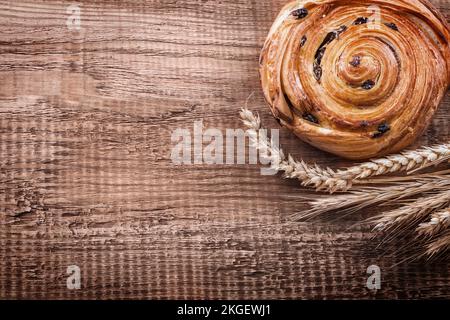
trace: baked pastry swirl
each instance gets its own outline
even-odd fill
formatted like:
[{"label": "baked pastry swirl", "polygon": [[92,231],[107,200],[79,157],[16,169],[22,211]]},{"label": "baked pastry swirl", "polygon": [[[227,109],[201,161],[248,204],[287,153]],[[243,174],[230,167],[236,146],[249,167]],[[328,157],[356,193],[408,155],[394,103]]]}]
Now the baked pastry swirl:
[{"label": "baked pastry swirl", "polygon": [[450,78],[450,53],[449,48],[450,32],[445,18],[426,0],[301,0],[290,3],[283,8],[271,29],[260,57],[260,71],[263,90],[274,116],[301,139],[321,149],[349,159],[365,159],[399,151],[409,145],[424,132],[449,86]]}]

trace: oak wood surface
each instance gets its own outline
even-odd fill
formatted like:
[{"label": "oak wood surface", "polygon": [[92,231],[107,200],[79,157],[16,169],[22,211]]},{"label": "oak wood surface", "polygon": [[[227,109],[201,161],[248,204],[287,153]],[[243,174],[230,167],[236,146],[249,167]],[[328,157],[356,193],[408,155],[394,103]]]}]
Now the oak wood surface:
[{"label": "oak wood surface", "polygon": [[[250,95],[249,107],[260,113],[265,124],[271,128],[278,128],[263,99],[258,76],[258,54],[268,31],[284,0],[249,0],[205,1],[194,0],[106,1],[78,1],[81,12],[81,30],[69,30],[67,25],[69,1],[0,1],[0,298],[5,299],[193,299],[424,298],[450,298],[450,271],[448,263],[400,263],[403,257],[377,249],[378,241],[373,240],[369,228],[352,226],[374,210],[331,222],[325,219],[302,223],[288,222],[288,215],[306,208],[301,198],[315,195],[277,176],[261,176],[257,165],[208,165],[174,166],[170,160],[171,134],[178,127],[192,130],[194,121],[203,120],[205,127],[241,128],[237,114]],[[306,160],[333,167],[347,166],[351,163],[314,149],[282,129],[281,142],[286,150]],[[450,137],[449,126],[450,96],[448,93],[430,128],[415,146],[445,141]],[[367,267],[374,264],[382,269],[382,289],[375,293],[366,289]],[[66,284],[68,265],[78,265],[81,269],[81,290],[68,290]],[[450,20],[450,3],[446,0],[433,0],[434,5]]]}]

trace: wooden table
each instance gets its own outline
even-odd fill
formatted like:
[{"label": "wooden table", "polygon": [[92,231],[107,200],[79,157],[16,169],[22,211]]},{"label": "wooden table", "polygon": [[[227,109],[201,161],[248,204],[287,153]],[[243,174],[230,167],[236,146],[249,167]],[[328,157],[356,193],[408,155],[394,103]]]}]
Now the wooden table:
[{"label": "wooden table", "polygon": [[[202,118],[205,128],[242,128],[237,113],[251,93],[248,107],[260,113],[266,127],[278,128],[263,99],[258,76],[258,55],[271,24],[285,0],[171,1],[79,1],[81,29],[77,31],[76,10],[65,1],[0,1],[0,145],[1,149],[0,218],[0,298],[55,299],[108,299],[112,298],[181,299],[418,298],[450,298],[450,271],[448,263],[401,263],[402,257],[379,250],[368,228],[351,226],[372,212],[366,212],[333,222],[325,219],[304,223],[291,223],[287,216],[306,208],[303,198],[315,196],[294,182],[275,176],[261,176],[259,165],[206,165],[174,166],[170,158],[172,132],[178,128],[192,130],[194,122]],[[336,168],[350,163],[314,149],[282,129],[281,142],[286,150],[308,161]],[[450,95],[448,94],[433,124],[416,146],[447,140],[450,136],[449,125]],[[375,293],[366,288],[367,266],[379,265],[382,272],[382,289]],[[67,288],[67,267],[77,265],[81,272],[81,290]],[[434,4],[450,19],[450,6],[447,0],[433,0]]]}]

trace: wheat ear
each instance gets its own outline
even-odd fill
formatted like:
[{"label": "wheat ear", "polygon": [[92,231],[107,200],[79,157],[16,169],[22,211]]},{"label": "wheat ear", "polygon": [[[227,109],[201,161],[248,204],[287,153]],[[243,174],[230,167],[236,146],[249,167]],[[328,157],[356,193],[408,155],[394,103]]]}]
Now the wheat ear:
[{"label": "wheat ear", "polygon": [[360,187],[349,193],[325,198],[321,197],[310,202],[311,209],[292,215],[292,219],[297,220],[303,220],[315,217],[333,211],[338,211],[343,214],[347,214],[356,212],[368,207],[375,206],[381,204],[389,204],[399,200],[408,198],[431,191],[444,191],[449,189],[450,185],[450,174],[439,176],[431,175],[429,176],[417,177],[415,181],[399,182],[381,189],[377,187]]},{"label": "wheat ear", "polygon": [[431,237],[436,235],[449,228],[450,226],[450,207],[446,209],[432,214],[431,218],[428,222],[420,224],[417,230],[420,236],[426,236]]},{"label": "wheat ear", "polygon": [[432,165],[437,165],[450,159],[450,143],[438,145],[431,147],[427,147],[420,149],[407,151],[400,154],[388,156],[388,157],[377,159],[343,170],[337,171],[333,178],[347,181],[348,188],[352,187],[352,184],[368,178],[393,173],[416,171]]},{"label": "wheat ear", "polygon": [[318,191],[327,191],[331,193],[338,191],[347,191],[356,183],[364,183],[365,179],[389,173],[416,170],[432,165],[436,165],[450,159],[450,143],[404,152],[404,153],[370,161],[347,169],[336,171],[329,168],[324,169],[316,165],[312,166],[306,164],[303,160],[297,161],[289,154],[286,158],[281,148],[280,150],[270,145],[267,135],[260,135],[258,140],[258,131],[262,128],[259,116],[245,108],[241,110],[240,115],[244,125],[250,129],[250,139],[254,147],[260,149],[265,150],[270,152],[271,168],[276,171],[285,173],[285,178],[299,179],[303,186],[312,186]]},{"label": "wheat ear", "polygon": [[395,236],[395,232],[401,232],[409,230],[412,227],[416,227],[418,223],[419,223],[426,219],[431,212],[442,209],[450,204],[450,191],[447,190],[428,197],[422,197],[399,208],[382,214],[368,220],[367,221],[376,225],[374,229],[376,231],[390,232]]},{"label": "wheat ear", "polygon": [[437,258],[438,256],[443,254],[447,252],[450,248],[450,231],[445,232],[436,238],[425,247],[425,252],[424,256],[428,256],[428,259]]},{"label": "wheat ear", "polygon": [[[303,160],[297,161],[290,155],[286,156],[282,149],[272,145],[267,136],[264,132],[260,131],[262,128],[259,116],[244,108],[240,111],[240,116],[245,126],[249,129],[248,133],[251,145],[255,148],[260,150],[264,150],[263,157],[271,163],[270,168],[277,172],[284,172],[284,178],[295,178],[301,181],[303,186],[311,186],[315,188],[319,191],[324,189],[329,190],[328,185],[332,178],[335,172],[330,169],[325,170],[316,165],[312,166],[306,164]],[[344,188],[338,183],[333,181],[333,185],[338,187]]]}]

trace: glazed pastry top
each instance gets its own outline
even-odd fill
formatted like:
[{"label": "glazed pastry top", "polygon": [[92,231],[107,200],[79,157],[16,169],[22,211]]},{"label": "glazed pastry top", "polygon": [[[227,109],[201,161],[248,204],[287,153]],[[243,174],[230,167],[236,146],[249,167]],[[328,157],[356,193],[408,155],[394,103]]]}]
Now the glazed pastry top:
[{"label": "glazed pastry top", "polygon": [[446,91],[450,81],[450,52],[449,48],[450,32],[445,18],[426,0],[316,0],[291,2],[284,7],[272,26],[260,57],[260,73],[264,93],[274,115],[284,125],[305,141],[323,150],[351,159],[365,159],[399,151],[409,145],[424,132]]}]

